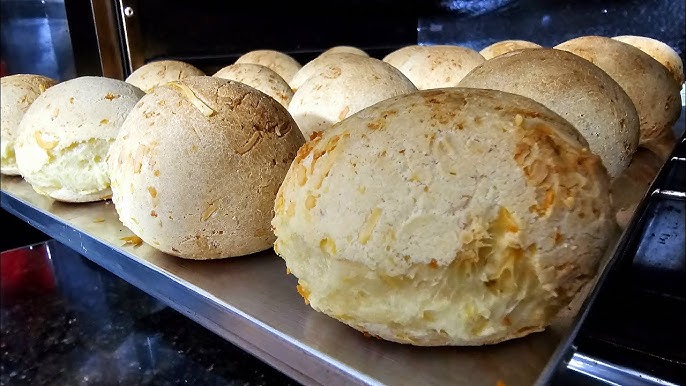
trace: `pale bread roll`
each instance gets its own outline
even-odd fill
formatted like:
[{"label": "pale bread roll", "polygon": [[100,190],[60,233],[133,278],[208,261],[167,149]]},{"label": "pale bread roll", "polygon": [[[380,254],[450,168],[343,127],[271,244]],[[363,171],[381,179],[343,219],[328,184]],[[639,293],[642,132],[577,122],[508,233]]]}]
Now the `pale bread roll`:
[{"label": "pale bread roll", "polygon": [[20,122],[29,107],[39,95],[43,93],[46,89],[56,84],[56,80],[41,75],[29,74],[18,74],[2,77],[0,81],[0,155],[0,173],[7,175],[20,175],[15,156],[14,146]]},{"label": "pale bread roll", "polygon": [[243,55],[238,58],[235,63],[249,63],[262,65],[272,70],[281,76],[285,81],[289,83],[295,74],[301,67],[300,63],[288,54],[273,50],[254,50]]},{"label": "pale bread roll", "polygon": [[387,340],[418,345],[483,345],[519,337],[545,328],[560,308],[564,307],[593,275],[614,231],[614,217],[609,200],[609,178],[598,157],[588,150],[585,140],[566,120],[529,98],[491,90],[450,88],[415,92],[381,102],[350,117],[305,144],[298,153],[276,197],[273,225],[277,238],[274,248],[298,280],[298,291],[312,307],[360,330]]},{"label": "pale bread roll", "polygon": [[499,41],[488,46],[478,52],[484,57],[484,59],[488,60],[506,53],[521,49],[534,48],[542,48],[542,46],[532,42],[524,40],[502,40],[504,41]]},{"label": "pale bread roll", "polygon": [[142,90],[122,81],[103,77],[84,76],[65,81],[48,89],[36,99],[26,112],[21,122],[15,146],[17,164],[21,174],[37,193],[48,196],[56,200],[76,203],[104,200],[111,196],[110,183],[105,160],[109,148],[129,112],[144,94]]},{"label": "pale bread roll", "polygon": [[319,55],[321,56],[336,53],[343,53],[354,54],[366,57],[370,56],[363,50],[359,48],[352,46],[347,46],[344,45],[340,46],[335,46],[328,49]]},{"label": "pale bread roll", "polygon": [[123,224],[149,245],[166,253],[190,259],[212,259],[243,255],[268,249],[275,239],[270,226],[275,195],[298,148],[304,141],[295,123],[284,108],[272,98],[242,83],[206,76],[189,78],[158,87],[142,99],[131,112],[111,149],[107,160],[112,182],[112,200]]},{"label": "pale bread roll", "polygon": [[330,66],[346,62],[348,60],[355,60],[359,55],[348,53],[333,53],[325,55],[321,55],[307,63],[294,75],[289,84],[294,92],[297,92],[300,86],[311,77],[325,71]]},{"label": "pale bread roll", "polygon": [[240,82],[252,87],[268,95],[276,100],[283,106],[287,108],[293,96],[293,92],[287,82],[274,71],[262,65],[247,63],[238,63],[221,68],[212,76],[224,79]]},{"label": "pale bread roll", "polygon": [[470,71],[486,60],[476,51],[466,47],[447,45],[435,45],[433,46],[420,46],[419,50],[408,50],[409,56],[406,61],[396,67],[420,90],[427,89],[457,86],[460,80]]},{"label": "pale bread roll", "polygon": [[[382,100],[415,91],[415,86],[399,71],[390,65],[377,59],[347,53],[346,60],[325,67],[317,74],[305,81],[295,93],[289,106],[289,113],[293,116],[305,138],[309,138],[314,132],[326,130],[332,125],[340,121],[362,109]],[[332,54],[325,57],[341,56],[341,54]]]},{"label": "pale bread roll", "polygon": [[613,37],[613,39],[629,44],[641,50],[652,57],[666,67],[676,82],[680,87],[684,82],[684,71],[682,59],[675,50],[664,42],[651,38],[643,36],[625,35]]},{"label": "pale bread roll", "polygon": [[421,50],[423,46],[417,45],[408,45],[410,46],[405,46],[391,52],[385,56],[382,60],[388,63],[397,68],[399,68],[416,52]]},{"label": "pale bread roll", "polygon": [[640,132],[638,115],[631,100],[621,87],[605,72],[585,59],[565,51],[540,48],[518,50],[490,59],[469,73],[459,84],[462,87],[493,89],[525,96],[539,102],[568,120],[582,134],[589,144],[591,151],[600,156],[612,179],[617,176],[627,168],[638,145]]},{"label": "pale bread roll", "polygon": [[680,113],[681,105],[679,92],[680,88],[673,80],[667,69],[657,61],[639,49],[628,44],[609,38],[597,36],[583,36],[559,44],[555,48],[571,52],[592,62],[610,75],[624,90],[631,99],[635,106],[640,120],[640,139],[639,144],[643,145],[661,136],[664,131],[671,130]]},{"label": "pale bread roll", "polygon": [[153,88],[171,81],[175,81],[183,79],[190,76],[196,76],[205,75],[202,71],[191,64],[175,60],[160,60],[147,63],[137,69],[126,78],[126,82],[133,85],[146,92],[150,92]]}]

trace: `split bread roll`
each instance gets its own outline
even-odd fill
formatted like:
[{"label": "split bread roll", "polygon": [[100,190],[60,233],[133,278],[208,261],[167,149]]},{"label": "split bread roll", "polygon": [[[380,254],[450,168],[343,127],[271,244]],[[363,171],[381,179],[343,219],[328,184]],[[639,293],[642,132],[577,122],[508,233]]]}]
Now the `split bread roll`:
[{"label": "split bread roll", "polygon": [[640,120],[640,145],[644,145],[661,136],[664,131],[671,131],[673,126],[681,111],[680,89],[666,68],[650,56],[634,46],[609,38],[597,36],[585,36],[566,41],[556,46],[556,49],[568,51],[590,61],[610,75],[624,90],[631,99],[635,106]]},{"label": "split bread roll", "polygon": [[288,54],[273,50],[254,50],[243,55],[238,58],[235,63],[249,63],[262,65],[272,70],[281,76],[285,81],[289,83],[295,74],[301,67],[300,63]]},{"label": "split bread roll", "polygon": [[56,200],[75,203],[97,201],[111,197],[110,182],[105,161],[109,148],[129,112],[144,94],[142,90],[122,81],[103,77],[84,76],[65,81],[48,89],[36,99],[26,112],[21,122],[15,146],[17,164],[21,174],[37,193],[48,196]]},{"label": "split bread roll", "polygon": [[589,144],[591,151],[600,156],[611,178],[618,176],[629,164],[638,144],[640,132],[638,115],[630,98],[618,84],[605,72],[585,59],[571,53],[559,50],[541,48],[514,51],[489,60],[469,73],[459,84],[462,87],[493,89],[526,96],[544,105],[566,119],[582,134]]},{"label": "split bread roll", "polygon": [[399,71],[390,65],[377,59],[353,54],[332,54],[325,57],[336,57],[343,60],[327,66],[304,82],[294,94],[289,107],[289,113],[293,116],[305,138],[309,138],[314,132],[326,130],[333,124],[342,120],[358,111],[382,100],[415,91],[415,86]]},{"label": "split bread roll", "polygon": [[433,46],[419,46],[419,49],[412,49],[407,51],[408,57],[402,64],[398,64],[396,68],[402,72],[419,90],[456,86],[463,77],[473,69],[486,60],[476,51],[466,47],[446,45],[435,45]]},{"label": "split bread roll", "polygon": [[112,182],[112,200],[123,224],[149,245],[166,253],[189,259],[215,259],[249,254],[270,248],[275,238],[270,226],[275,195],[299,147],[304,141],[295,123],[284,108],[272,98],[244,84],[207,76],[190,78],[158,87],[142,99],[130,113],[109,153],[107,162]]},{"label": "split bread roll", "polygon": [[200,76],[205,74],[201,70],[190,64],[181,61],[171,60],[161,60],[147,63],[137,69],[126,78],[126,82],[133,85],[146,92],[150,92],[153,88],[171,81],[175,81],[184,79],[190,76]]},{"label": "split bread roll", "polygon": [[264,93],[273,98],[283,106],[287,108],[293,96],[293,92],[287,82],[274,71],[262,65],[247,63],[240,63],[223,67],[212,76],[224,79],[236,81],[252,87]]},{"label": "split bread roll", "polygon": [[353,115],[305,144],[299,151],[276,197],[273,225],[277,238],[274,248],[298,280],[298,291],[313,308],[357,329],[390,341],[420,345],[479,345],[495,343],[543,330],[555,315],[594,274],[613,232],[614,215],[609,200],[609,178],[599,158],[587,149],[587,142],[568,122],[532,99],[492,90],[449,88],[416,92],[380,102]]},{"label": "split bread roll", "polygon": [[14,146],[20,122],[30,105],[34,102],[37,97],[50,87],[58,83],[56,80],[44,76],[31,74],[18,74],[2,77],[0,81],[0,145],[1,149],[0,166],[0,173],[7,175],[20,175],[16,161]]},{"label": "split bread roll", "polygon": [[652,57],[666,67],[674,79],[680,87],[684,82],[684,71],[682,59],[679,55],[673,48],[661,41],[649,37],[629,35],[612,37],[614,39],[629,44],[639,49]]},{"label": "split bread roll", "polygon": [[542,46],[532,42],[524,40],[503,40],[492,44],[482,49],[479,53],[487,60],[491,59],[498,56],[517,50],[521,49],[534,48],[542,48]]}]

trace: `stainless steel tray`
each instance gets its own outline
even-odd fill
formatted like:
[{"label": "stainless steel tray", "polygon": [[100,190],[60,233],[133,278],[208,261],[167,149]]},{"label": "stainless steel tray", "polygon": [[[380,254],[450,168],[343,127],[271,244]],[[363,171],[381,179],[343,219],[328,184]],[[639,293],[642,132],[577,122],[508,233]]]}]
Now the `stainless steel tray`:
[{"label": "stainless steel tray", "polygon": [[[125,245],[123,238],[134,235],[122,225],[111,202],[80,204],[61,203],[35,193],[27,182],[18,177],[1,176],[1,206],[40,230],[230,341],[304,384],[473,385],[496,385],[500,380],[508,386],[533,384],[567,330],[580,303],[581,297],[546,331],[494,346],[425,348],[397,344],[369,338],[339,322],[309,308],[295,290],[296,279],[287,275],[284,262],[271,250],[250,256],[216,261],[189,261],[164,254],[145,244],[139,246]],[[614,240],[608,254],[615,248]]]}]

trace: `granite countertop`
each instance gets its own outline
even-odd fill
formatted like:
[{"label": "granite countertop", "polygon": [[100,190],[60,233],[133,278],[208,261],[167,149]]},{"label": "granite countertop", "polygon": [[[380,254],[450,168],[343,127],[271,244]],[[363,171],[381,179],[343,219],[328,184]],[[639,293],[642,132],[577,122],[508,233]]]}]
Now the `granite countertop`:
[{"label": "granite countertop", "polygon": [[0,385],[289,385],[297,385],[293,380],[114,275],[54,240],[19,250],[4,251],[0,256],[2,280],[1,294]]}]

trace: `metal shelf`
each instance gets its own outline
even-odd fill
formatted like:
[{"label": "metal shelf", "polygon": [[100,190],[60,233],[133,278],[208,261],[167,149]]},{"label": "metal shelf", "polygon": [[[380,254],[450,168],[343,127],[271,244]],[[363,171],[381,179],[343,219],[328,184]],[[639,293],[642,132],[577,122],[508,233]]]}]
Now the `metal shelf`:
[{"label": "metal shelf", "polygon": [[243,348],[303,384],[462,385],[494,385],[501,380],[509,386],[533,384],[568,329],[581,302],[577,301],[546,331],[494,346],[474,347],[414,347],[369,338],[341,323],[309,308],[297,294],[295,278],[286,274],[284,261],[271,250],[245,257],[211,261],[190,261],[166,255],[145,244],[139,246],[125,245],[122,238],[133,235],[118,219],[114,206],[109,201],[83,204],[67,204],[39,195],[21,178],[2,176],[0,200],[2,207],[48,235],[189,317],[225,339]]}]

